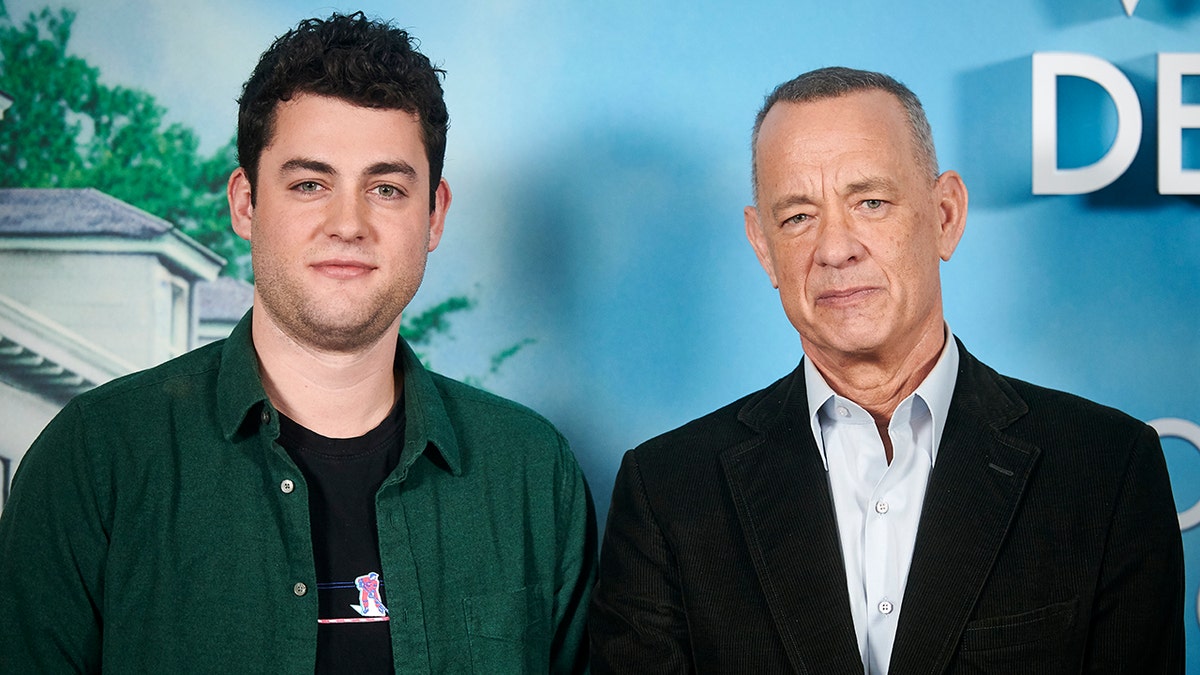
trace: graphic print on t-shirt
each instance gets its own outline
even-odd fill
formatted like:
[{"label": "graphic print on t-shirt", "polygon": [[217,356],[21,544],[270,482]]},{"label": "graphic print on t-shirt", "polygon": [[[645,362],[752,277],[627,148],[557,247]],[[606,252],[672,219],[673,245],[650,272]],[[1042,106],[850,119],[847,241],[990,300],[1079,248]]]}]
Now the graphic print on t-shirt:
[{"label": "graphic print on t-shirt", "polygon": [[[382,582],[379,574],[373,571],[357,577],[353,582],[338,582],[318,583],[318,592],[327,597],[328,601],[319,602],[321,608],[336,608],[334,613],[343,614],[346,604],[360,616],[323,616],[317,619],[319,624],[359,623],[389,621],[388,611],[383,601],[382,590]],[[342,602],[353,597],[358,603]]]}]

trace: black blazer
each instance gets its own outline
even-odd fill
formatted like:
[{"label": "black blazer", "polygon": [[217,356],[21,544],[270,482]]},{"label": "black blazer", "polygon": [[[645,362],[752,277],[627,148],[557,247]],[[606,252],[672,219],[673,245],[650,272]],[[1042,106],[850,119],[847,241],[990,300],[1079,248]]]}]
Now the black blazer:
[{"label": "black blazer", "polygon": [[[1184,580],[1181,536],[1161,447],[1154,429],[1112,408],[1001,376],[972,357],[959,343],[960,368],[936,462],[930,476],[891,660],[890,675],[952,673],[1182,673]],[[773,385],[631,450],[625,455],[615,485],[589,621],[594,673],[660,673],[664,672],[862,674],[827,476],[812,437],[802,367]]]}]

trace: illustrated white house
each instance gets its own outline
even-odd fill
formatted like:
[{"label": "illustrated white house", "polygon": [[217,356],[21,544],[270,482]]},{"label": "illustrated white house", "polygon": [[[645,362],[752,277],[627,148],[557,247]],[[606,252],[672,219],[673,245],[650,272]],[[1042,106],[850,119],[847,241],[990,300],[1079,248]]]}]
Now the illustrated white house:
[{"label": "illustrated white house", "polygon": [[251,303],[252,285],[217,276],[225,261],[166,221],[94,189],[0,189],[0,509],[7,497],[13,471],[39,432],[71,397],[118,376],[149,367],[227,334]]}]

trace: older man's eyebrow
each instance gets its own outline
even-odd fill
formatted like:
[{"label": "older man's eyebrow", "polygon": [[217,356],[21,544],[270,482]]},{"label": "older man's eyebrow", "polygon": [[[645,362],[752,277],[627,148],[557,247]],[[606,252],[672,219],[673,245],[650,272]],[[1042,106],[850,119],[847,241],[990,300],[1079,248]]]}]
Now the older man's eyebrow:
[{"label": "older man's eyebrow", "polygon": [[407,162],[400,160],[388,162],[380,162],[373,164],[366,169],[365,174],[371,176],[399,174],[405,177],[408,182],[414,182],[418,179],[418,174],[415,168]]},{"label": "older man's eyebrow", "polygon": [[793,194],[785,196],[773,203],[771,207],[772,213],[776,214],[794,207],[812,205],[816,202],[812,198],[805,194]]},{"label": "older man's eyebrow", "polygon": [[894,190],[896,186],[895,182],[887,178],[879,177],[871,177],[847,184],[843,190],[845,194],[854,195],[875,192],[890,192]]}]

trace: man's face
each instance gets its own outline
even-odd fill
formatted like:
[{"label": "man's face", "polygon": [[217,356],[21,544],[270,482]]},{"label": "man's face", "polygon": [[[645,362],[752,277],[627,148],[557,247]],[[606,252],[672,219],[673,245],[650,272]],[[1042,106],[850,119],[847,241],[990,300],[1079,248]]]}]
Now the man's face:
[{"label": "man's face", "polygon": [[272,137],[260,157],[254,204],[250,198],[250,184],[241,168],[230,178],[229,195],[235,232],[251,242],[257,312],[265,312],[270,322],[300,344],[326,351],[354,351],[380,339],[393,326],[421,283],[428,253],[438,245],[451,195],[442,180],[431,212],[429,168],[417,116],[403,111],[363,108],[336,98],[304,94],[278,104]]},{"label": "man's face", "polygon": [[757,207],[746,207],[746,232],[765,271],[779,291],[786,314],[801,336],[804,351],[819,364],[845,364],[868,361],[894,363],[913,351],[920,341],[934,335],[940,339],[942,324],[939,260],[949,260],[962,233],[968,199],[959,175],[949,171],[935,180],[919,161],[904,108],[891,94],[873,90],[805,103],[778,103],[770,109],[760,129],[757,145]]}]

